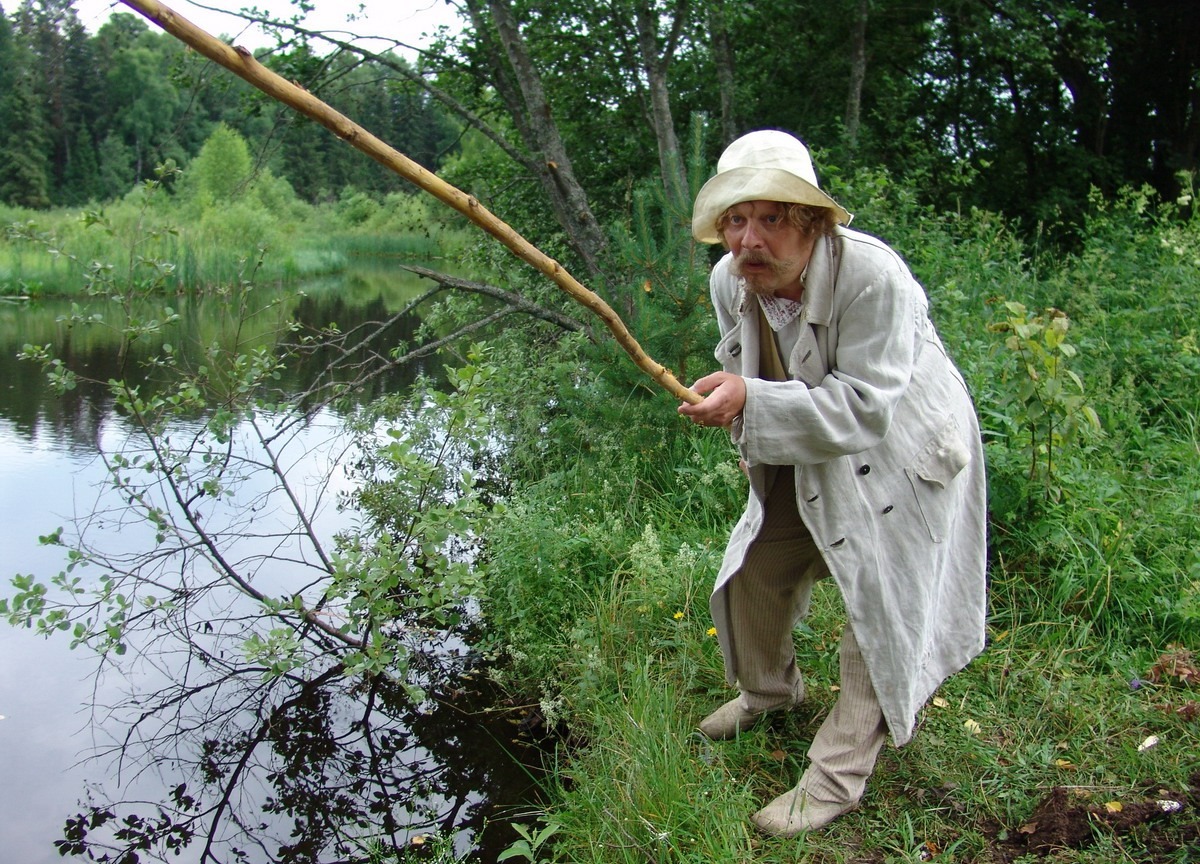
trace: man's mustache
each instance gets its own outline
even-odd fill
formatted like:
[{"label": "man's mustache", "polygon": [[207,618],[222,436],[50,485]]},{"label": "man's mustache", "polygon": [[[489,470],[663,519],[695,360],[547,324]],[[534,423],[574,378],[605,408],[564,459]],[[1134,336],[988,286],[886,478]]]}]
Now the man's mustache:
[{"label": "man's mustache", "polygon": [[776,258],[769,253],[761,250],[742,250],[736,257],[734,261],[734,269],[735,275],[742,275],[742,268],[747,265],[765,265],[777,275],[788,267],[788,261]]},{"label": "man's mustache", "polygon": [[772,256],[768,253],[760,250],[744,250],[738,255],[737,260],[739,264],[767,264],[773,266],[777,266],[779,262]]}]

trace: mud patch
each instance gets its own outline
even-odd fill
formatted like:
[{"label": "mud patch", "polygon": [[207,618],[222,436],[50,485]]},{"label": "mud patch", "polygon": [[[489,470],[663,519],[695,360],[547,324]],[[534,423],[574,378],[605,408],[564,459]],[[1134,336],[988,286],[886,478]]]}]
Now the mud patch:
[{"label": "mud patch", "polygon": [[1138,860],[1151,864],[1155,862],[1178,861],[1180,851],[1194,849],[1200,856],[1200,814],[1196,805],[1200,799],[1200,772],[1191,776],[1187,789],[1180,791],[1149,785],[1137,799],[1118,802],[1097,802],[1096,796],[1086,796],[1068,788],[1056,787],[1035,807],[1031,815],[1020,825],[998,834],[995,847],[998,861],[1009,862],[1031,853],[1043,857],[1050,856],[1059,851],[1085,849],[1105,834],[1126,838],[1140,849]]}]

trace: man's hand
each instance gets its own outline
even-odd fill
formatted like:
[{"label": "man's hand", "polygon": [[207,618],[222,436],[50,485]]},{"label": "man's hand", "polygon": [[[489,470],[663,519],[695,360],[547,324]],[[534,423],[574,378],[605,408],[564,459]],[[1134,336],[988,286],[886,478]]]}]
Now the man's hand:
[{"label": "man's hand", "polygon": [[691,389],[707,398],[695,405],[684,403],[678,408],[678,412],[686,416],[699,425],[728,427],[743,410],[746,399],[746,381],[740,376],[721,371],[711,374],[698,380]]}]

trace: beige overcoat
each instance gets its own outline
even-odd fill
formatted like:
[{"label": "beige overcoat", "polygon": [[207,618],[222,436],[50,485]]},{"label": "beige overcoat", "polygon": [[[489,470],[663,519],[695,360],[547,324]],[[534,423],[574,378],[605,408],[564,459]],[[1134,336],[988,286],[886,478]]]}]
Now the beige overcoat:
[{"label": "beige overcoat", "polygon": [[945,678],[964,667],[983,648],[985,608],[985,473],[979,426],[966,385],[929,320],[926,295],[897,253],[872,236],[839,227],[833,236],[818,239],[804,279],[808,324],[786,364],[792,380],[779,382],[757,378],[760,335],[756,301],[729,272],[729,254],[711,271],[710,288],[722,336],[714,354],[725,370],[747,378],[747,403],[730,432],[749,468],[751,489],[746,509],[732,532],[710,602],[730,684],[735,684],[725,586],[737,574],[763,521],[764,465],[794,465],[798,508],[839,588],[896,746],[910,740],[917,711]]}]

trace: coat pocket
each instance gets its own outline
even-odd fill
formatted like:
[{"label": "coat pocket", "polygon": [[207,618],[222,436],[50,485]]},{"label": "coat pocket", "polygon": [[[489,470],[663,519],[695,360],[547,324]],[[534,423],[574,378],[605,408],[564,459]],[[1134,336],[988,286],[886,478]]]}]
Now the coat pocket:
[{"label": "coat pocket", "polygon": [[948,526],[953,522],[954,510],[960,498],[952,488],[952,481],[972,459],[972,453],[963,441],[955,418],[950,416],[905,470],[911,484],[931,539],[935,543],[944,542]]}]

